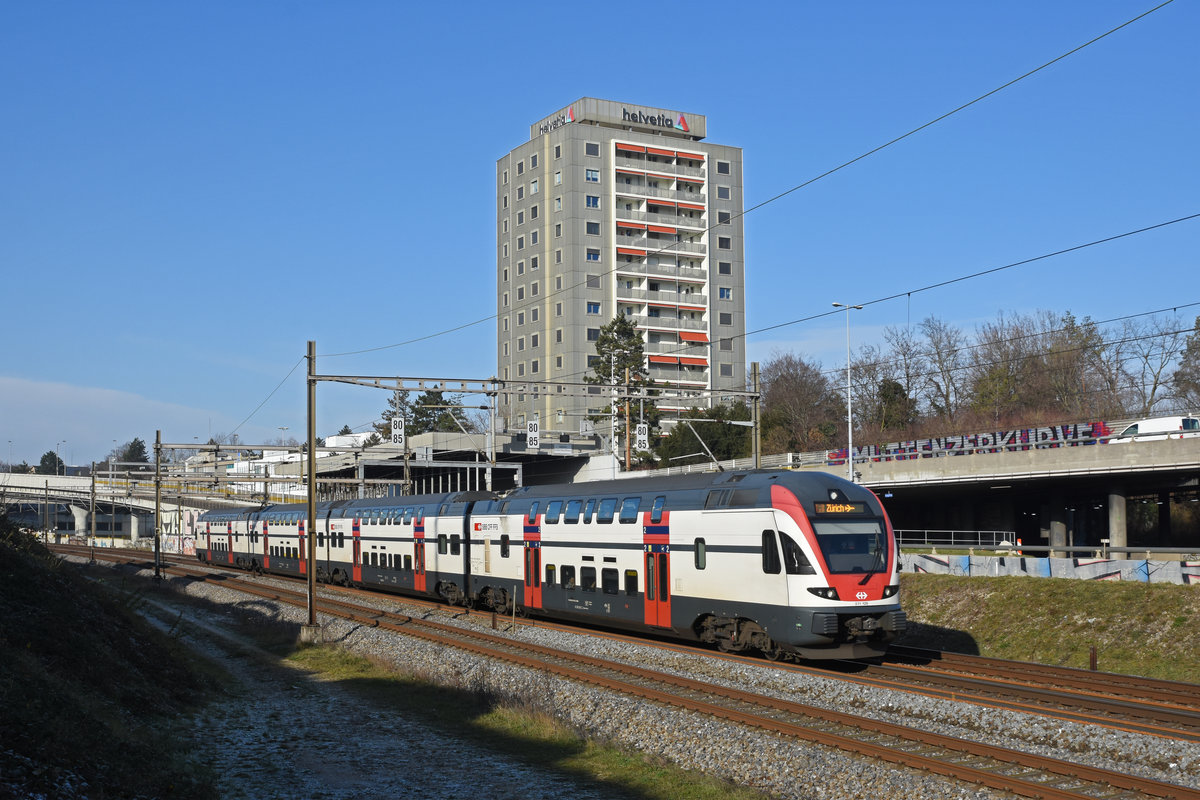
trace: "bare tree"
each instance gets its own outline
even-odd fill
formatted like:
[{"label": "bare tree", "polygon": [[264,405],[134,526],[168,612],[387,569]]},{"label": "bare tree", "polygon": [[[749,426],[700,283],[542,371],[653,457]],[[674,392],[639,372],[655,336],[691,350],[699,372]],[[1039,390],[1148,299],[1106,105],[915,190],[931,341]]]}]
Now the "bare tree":
[{"label": "bare tree", "polygon": [[1187,336],[1185,346],[1180,355],[1179,365],[1172,378],[1173,397],[1182,409],[1192,412],[1200,409],[1200,315],[1195,320],[1192,332]]},{"label": "bare tree", "polygon": [[825,449],[836,445],[842,421],[845,417],[845,408],[837,389],[818,362],[812,362],[794,354],[776,352],[764,365],[759,379],[763,402],[762,420],[764,447],[770,452],[784,452]]},{"label": "bare tree", "polygon": [[921,354],[927,365],[927,379],[922,393],[931,413],[944,419],[953,418],[958,412],[962,403],[966,361],[967,337],[961,330],[931,316],[919,325],[924,338]]},{"label": "bare tree", "polygon": [[1173,375],[1171,369],[1185,345],[1185,336],[1189,331],[1178,316],[1155,316],[1145,320],[1127,320],[1124,327],[1124,337],[1128,342],[1130,354],[1127,364],[1129,394],[1132,400],[1129,410],[1139,416],[1151,416],[1159,405],[1171,396],[1173,388]]}]

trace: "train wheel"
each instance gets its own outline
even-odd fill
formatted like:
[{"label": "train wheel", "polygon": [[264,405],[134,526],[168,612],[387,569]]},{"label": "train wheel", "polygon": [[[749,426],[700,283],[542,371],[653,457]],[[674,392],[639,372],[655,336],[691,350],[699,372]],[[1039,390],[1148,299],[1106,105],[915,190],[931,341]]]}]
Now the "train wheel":
[{"label": "train wheel", "polygon": [[781,660],[785,655],[784,651],[772,642],[770,646],[762,650],[763,656],[769,661],[776,662]]}]

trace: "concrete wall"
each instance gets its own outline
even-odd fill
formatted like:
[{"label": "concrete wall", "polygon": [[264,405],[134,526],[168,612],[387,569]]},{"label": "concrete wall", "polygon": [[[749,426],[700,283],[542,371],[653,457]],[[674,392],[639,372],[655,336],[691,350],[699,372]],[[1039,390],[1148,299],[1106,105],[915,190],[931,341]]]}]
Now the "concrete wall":
[{"label": "concrete wall", "polygon": [[1117,560],[1088,558],[1041,558],[1018,556],[982,556],[911,554],[901,553],[902,571],[935,574],[946,574],[968,577],[1020,576],[1065,578],[1085,580],[1120,580],[1155,583],[1170,583],[1188,585],[1200,585],[1200,561]]}]

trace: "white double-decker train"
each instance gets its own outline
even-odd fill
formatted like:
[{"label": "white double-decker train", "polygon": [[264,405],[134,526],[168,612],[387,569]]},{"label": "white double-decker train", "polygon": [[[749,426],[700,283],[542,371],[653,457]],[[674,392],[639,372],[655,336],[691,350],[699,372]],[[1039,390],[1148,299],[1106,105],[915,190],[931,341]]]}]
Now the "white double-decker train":
[{"label": "white double-decker train", "polygon": [[[807,658],[867,657],[882,654],[907,623],[899,600],[898,555],[892,527],[878,499],[868,489],[828,474],[762,470],[526,487],[501,495],[474,492],[318,503],[316,525],[316,580],[439,598],[453,604],[579,621],[711,643],[727,651],[759,650],[773,659],[787,653]],[[299,504],[211,511],[202,516],[196,554],[201,561],[279,574],[304,575],[307,570],[307,507]]]}]

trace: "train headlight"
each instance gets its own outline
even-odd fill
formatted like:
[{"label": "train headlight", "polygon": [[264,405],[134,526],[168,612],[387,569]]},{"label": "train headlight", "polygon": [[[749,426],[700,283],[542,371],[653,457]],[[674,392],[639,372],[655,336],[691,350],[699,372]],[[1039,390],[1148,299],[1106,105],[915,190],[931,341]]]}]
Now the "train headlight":
[{"label": "train headlight", "polygon": [[895,596],[898,592],[900,588],[899,584],[893,584],[895,585],[890,585],[885,588],[882,595],[883,598],[889,598]]},{"label": "train headlight", "polygon": [[807,591],[819,597],[829,600],[839,600],[837,590],[832,587],[811,587],[807,589]]}]

